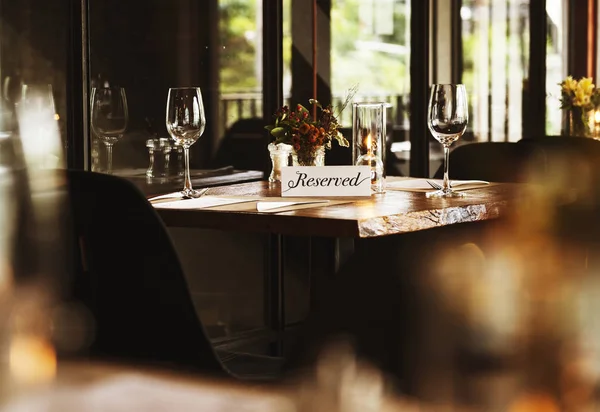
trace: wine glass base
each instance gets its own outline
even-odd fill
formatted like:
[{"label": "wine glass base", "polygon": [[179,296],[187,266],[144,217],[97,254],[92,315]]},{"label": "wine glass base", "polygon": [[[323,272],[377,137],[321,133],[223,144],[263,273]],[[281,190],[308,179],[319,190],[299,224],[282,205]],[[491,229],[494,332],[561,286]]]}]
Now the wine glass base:
[{"label": "wine glass base", "polygon": [[451,189],[442,189],[432,192],[430,192],[426,193],[426,197],[429,198],[451,198],[462,197],[466,196],[464,192],[458,192]]},{"label": "wine glass base", "polygon": [[182,198],[198,198],[202,195],[201,194],[199,191],[192,189],[187,188],[181,191]]},{"label": "wine glass base", "polygon": [[181,193],[182,197],[186,199],[198,198],[204,195],[208,189],[209,188],[205,188],[198,190],[196,190],[187,188],[181,191]]}]

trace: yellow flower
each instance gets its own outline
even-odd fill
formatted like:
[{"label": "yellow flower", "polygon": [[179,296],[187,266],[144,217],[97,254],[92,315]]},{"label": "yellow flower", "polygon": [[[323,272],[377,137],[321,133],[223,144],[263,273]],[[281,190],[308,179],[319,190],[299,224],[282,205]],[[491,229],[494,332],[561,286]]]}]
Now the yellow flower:
[{"label": "yellow flower", "polygon": [[577,86],[577,88],[583,90],[583,91],[586,95],[590,96],[595,88],[595,86],[591,77],[583,77],[579,82]]},{"label": "yellow flower", "polygon": [[572,76],[567,76],[567,78],[563,81],[562,86],[562,87],[565,92],[574,91],[577,89],[578,83],[576,80],[574,80]]},{"label": "yellow flower", "polygon": [[590,96],[585,93],[584,89],[578,87],[576,91],[575,89],[575,98],[573,104],[575,106],[584,106],[590,103]]}]

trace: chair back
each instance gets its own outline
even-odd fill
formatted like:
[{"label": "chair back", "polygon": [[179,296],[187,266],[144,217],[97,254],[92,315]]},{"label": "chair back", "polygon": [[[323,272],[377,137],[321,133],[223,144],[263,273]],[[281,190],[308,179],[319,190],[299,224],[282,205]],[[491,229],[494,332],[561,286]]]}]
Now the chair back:
[{"label": "chair back", "polygon": [[548,156],[552,158],[561,157],[577,157],[588,160],[595,161],[595,159],[600,159],[600,140],[590,138],[561,136],[545,136],[541,137],[521,139],[518,143],[519,145],[531,147],[544,152]]},{"label": "chair back", "polygon": [[231,165],[236,169],[243,170],[264,170],[269,162],[267,146],[267,131],[264,129],[265,123],[262,119],[256,118],[251,118],[247,119],[242,119],[233,124],[225,133],[220,142],[214,158],[210,165],[213,167],[223,167]]},{"label": "chair back", "polygon": [[[494,182],[522,182],[526,180],[525,169],[534,154],[534,147],[525,147],[513,142],[485,142],[479,143],[464,144],[453,149],[450,154],[449,171],[451,179],[464,180],[476,179]],[[443,163],[433,177],[437,178],[443,178]]]},{"label": "chair back", "polygon": [[182,368],[220,374],[225,373],[197,316],[180,263],[167,231],[156,212],[139,190],[127,180],[115,176],[83,171],[68,171],[68,180],[73,224],[80,251],[80,267],[74,283],[73,297],[87,306],[93,317],[95,337],[87,354],[93,358],[106,358],[155,364],[166,364]]},{"label": "chair back", "polygon": [[600,242],[600,222],[598,218],[600,210],[600,140],[590,138],[563,136],[545,136],[541,137],[523,139],[517,143],[522,146],[534,148],[543,154],[544,165],[538,167],[532,181],[540,183],[555,195],[557,204],[556,219],[554,223],[557,234],[573,242],[594,243]]}]

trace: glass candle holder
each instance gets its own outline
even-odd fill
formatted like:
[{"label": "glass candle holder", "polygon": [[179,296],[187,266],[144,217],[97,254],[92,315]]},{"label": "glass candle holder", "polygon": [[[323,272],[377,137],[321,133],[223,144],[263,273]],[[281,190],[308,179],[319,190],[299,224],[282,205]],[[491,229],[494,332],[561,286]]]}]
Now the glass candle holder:
[{"label": "glass candle holder", "polygon": [[281,181],[281,169],[289,165],[289,158],[292,151],[292,146],[285,144],[281,143],[276,145],[271,142],[268,146],[269,151],[272,164],[272,170],[269,177],[269,182],[272,183]]},{"label": "glass candle holder", "polygon": [[168,139],[164,139],[149,139],[146,141],[146,145],[149,155],[149,165],[145,175],[150,178],[163,177],[168,176],[169,160],[171,150],[171,146]]},{"label": "glass candle holder", "polygon": [[369,166],[371,178],[371,188],[374,193],[383,193],[385,189],[385,173],[383,160],[386,146],[386,110],[388,105],[385,103],[353,103],[353,164],[363,166]]},{"label": "glass candle holder", "polygon": [[170,160],[172,148],[172,144],[170,139],[166,138],[159,138],[159,145],[162,150],[163,159],[163,169],[161,172],[161,176],[168,176],[170,168]]}]

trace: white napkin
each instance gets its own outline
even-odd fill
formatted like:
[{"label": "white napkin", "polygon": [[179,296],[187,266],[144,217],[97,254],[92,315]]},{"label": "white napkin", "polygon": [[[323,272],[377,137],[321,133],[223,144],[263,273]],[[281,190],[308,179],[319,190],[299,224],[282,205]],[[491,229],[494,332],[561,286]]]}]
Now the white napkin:
[{"label": "white napkin", "polygon": [[[434,182],[442,185],[442,180],[434,179],[403,179],[386,183],[386,189],[393,190],[422,191],[431,191],[436,190],[429,185],[428,181]],[[486,186],[490,184],[489,182],[481,180],[451,180],[450,184],[452,188],[459,190],[462,188],[463,190]]]},{"label": "white napkin", "polygon": [[[181,191],[176,191],[178,192],[174,192],[156,196],[146,199],[150,202],[156,201],[158,200],[171,199],[169,198],[183,200],[183,195]],[[203,188],[196,190],[197,193],[201,196],[208,191],[209,188]]]},{"label": "white napkin", "polygon": [[239,203],[250,202],[254,201],[253,199],[225,198],[207,195],[199,198],[191,199],[183,199],[174,201],[158,203],[153,205],[155,208],[164,209],[199,209],[232,204]]},{"label": "white napkin", "polygon": [[181,191],[176,191],[178,192],[169,193],[148,198],[148,201],[151,202],[159,200],[168,199],[182,199],[182,195]]},{"label": "white napkin", "polygon": [[289,207],[298,205],[317,204],[324,204],[330,202],[327,200],[316,200],[312,201],[294,201],[274,202],[276,201],[271,202],[267,201],[257,202],[256,207],[257,211],[261,212],[265,212],[274,211],[277,209],[281,209]]}]

